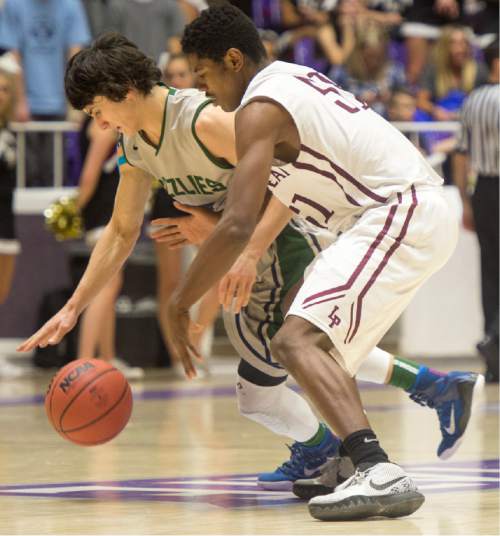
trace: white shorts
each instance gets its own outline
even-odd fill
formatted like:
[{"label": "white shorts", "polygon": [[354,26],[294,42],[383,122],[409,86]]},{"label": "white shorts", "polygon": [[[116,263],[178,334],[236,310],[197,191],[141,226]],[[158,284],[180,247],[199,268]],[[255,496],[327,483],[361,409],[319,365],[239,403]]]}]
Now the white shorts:
[{"label": "white shorts", "polygon": [[445,199],[441,187],[413,187],[403,194],[397,194],[392,202],[382,206],[366,210],[355,224],[319,255],[306,270],[304,283],[297,295],[288,313],[306,319],[328,335],[334,346],[331,354],[349,374],[354,376],[363,360],[377,344],[406,307],[418,289],[429,277],[446,263],[456,245],[458,234],[458,222]]}]

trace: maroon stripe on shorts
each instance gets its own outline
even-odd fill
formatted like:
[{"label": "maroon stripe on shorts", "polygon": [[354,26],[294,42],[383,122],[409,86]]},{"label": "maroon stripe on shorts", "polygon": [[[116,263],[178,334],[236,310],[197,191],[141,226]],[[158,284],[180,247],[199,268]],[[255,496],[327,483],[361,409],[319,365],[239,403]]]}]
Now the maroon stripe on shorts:
[{"label": "maroon stripe on shorts", "polygon": [[328,301],[332,301],[343,297],[346,295],[344,294],[340,294],[342,295],[335,295],[337,296],[327,298],[318,302],[312,303],[309,304],[303,307],[303,309],[306,309],[312,306],[314,306]]},{"label": "maroon stripe on shorts", "polygon": [[311,295],[304,300],[302,305],[304,306],[312,301],[322,297],[331,295],[337,292],[348,290],[352,285],[360,274],[387,233],[393,221],[398,205],[396,204],[391,206],[383,228],[377,236],[347,282],[343,285],[322,291],[316,294]]},{"label": "maroon stripe on shorts", "polygon": [[337,184],[344,194],[347,200],[350,203],[355,206],[361,206],[353,197],[346,193],[342,185],[338,181],[335,175],[327,171],[322,170],[310,164],[298,162],[294,162],[293,165],[296,169],[301,169],[310,171],[316,173],[332,180]]},{"label": "maroon stripe on shorts", "polygon": [[386,203],[388,199],[375,193],[361,183],[347,172],[324,155],[311,148],[301,144],[301,150],[320,160],[326,161],[337,173],[343,177],[360,191],[368,197],[378,202],[382,203]]},{"label": "maroon stripe on shorts", "polygon": [[347,338],[348,338],[352,328],[353,324],[353,319],[354,303],[351,304],[350,317],[350,321],[349,328],[347,332],[346,336],[344,340],[344,344],[346,344]]},{"label": "maroon stripe on shorts", "polygon": [[377,279],[391,257],[400,245],[406,234],[415,209],[418,204],[415,187],[412,184],[411,188],[412,198],[412,202],[408,210],[406,218],[399,235],[395,240],[394,244],[391,246],[363,289],[361,291],[357,299],[356,322],[352,333],[349,338],[348,343],[352,341],[358,330],[361,318],[362,304],[364,297]]}]

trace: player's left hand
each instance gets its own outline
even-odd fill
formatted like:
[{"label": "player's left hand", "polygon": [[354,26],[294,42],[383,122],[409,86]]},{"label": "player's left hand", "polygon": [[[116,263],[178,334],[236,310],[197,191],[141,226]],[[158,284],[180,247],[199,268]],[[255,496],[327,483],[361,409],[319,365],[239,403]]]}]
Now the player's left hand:
[{"label": "player's left hand", "polygon": [[150,234],[151,238],[160,243],[166,243],[170,249],[177,249],[189,244],[201,244],[211,233],[218,221],[219,216],[210,210],[203,207],[196,207],[184,205],[174,202],[176,208],[189,214],[188,216],[182,217],[159,218],[151,221],[151,225],[161,227],[157,230],[155,230]]},{"label": "player's left hand", "polygon": [[202,357],[190,338],[191,324],[189,310],[181,306],[178,301],[174,293],[167,305],[167,325],[170,345],[176,357],[181,361],[188,379],[194,379],[197,375],[192,357],[202,362]]}]

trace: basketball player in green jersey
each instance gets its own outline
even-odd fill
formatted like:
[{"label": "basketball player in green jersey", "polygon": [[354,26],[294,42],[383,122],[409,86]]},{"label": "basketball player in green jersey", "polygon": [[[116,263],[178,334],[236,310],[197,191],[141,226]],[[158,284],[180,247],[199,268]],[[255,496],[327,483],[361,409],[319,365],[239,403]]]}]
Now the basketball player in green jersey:
[{"label": "basketball player in green jersey", "polygon": [[[195,90],[178,91],[158,85],[160,74],[152,62],[131,43],[118,34],[107,34],[73,58],[68,67],[66,85],[68,97],[75,108],[85,110],[101,127],[114,129],[122,135],[119,156],[121,177],[111,221],[94,249],[86,271],[73,295],[63,309],[18,349],[24,351],[49,344],[57,344],[68,331],[73,328],[80,313],[120,267],[132,251],[139,234],[152,181],[156,176],[172,198],[201,211],[208,206],[210,213],[222,210],[228,183],[236,163],[233,115],[216,108],[202,92]],[[301,278],[305,268],[322,247],[333,240],[330,234],[300,232],[289,224],[293,212],[273,198],[262,217],[252,239],[239,260],[244,264],[258,258],[257,277],[248,304],[237,314],[226,312],[225,321],[229,336],[241,357],[238,370],[237,395],[240,412],[274,432],[294,439],[291,458],[275,471],[260,475],[259,482],[268,489],[289,489],[296,479],[316,476],[326,459],[338,453],[339,441],[314,415],[306,401],[285,385],[287,373],[273,358],[270,351],[270,340],[283,321],[281,305],[287,293]],[[375,349],[358,377],[380,383],[389,382],[414,394],[439,383],[446,376],[421,366],[398,359],[379,349]],[[280,169],[275,168],[272,173],[279,177]]]}]

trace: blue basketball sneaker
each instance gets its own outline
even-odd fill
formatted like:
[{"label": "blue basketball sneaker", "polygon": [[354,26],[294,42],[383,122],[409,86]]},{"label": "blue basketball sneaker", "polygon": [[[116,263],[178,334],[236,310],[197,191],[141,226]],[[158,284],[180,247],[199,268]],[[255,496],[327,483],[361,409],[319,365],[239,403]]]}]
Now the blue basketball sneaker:
[{"label": "blue basketball sneaker", "polygon": [[[437,451],[438,458],[447,459],[454,454],[463,440],[463,436],[470,419],[474,404],[477,400],[477,395],[484,387],[484,376],[475,373],[454,371],[440,377],[424,387],[419,387],[418,377],[414,387],[408,391],[411,399],[420,404],[437,410],[442,438]],[[425,375],[425,369],[421,372]]]},{"label": "blue basketball sneaker", "polygon": [[293,484],[297,479],[314,478],[320,475],[320,469],[327,461],[327,459],[338,455],[338,452],[341,442],[326,426],[321,424],[325,431],[325,435],[319,444],[315,446],[308,446],[303,443],[297,442],[288,447],[291,452],[290,459],[284,463],[273,472],[263,473],[258,476],[258,483],[262,488],[270,490],[292,490]]}]

